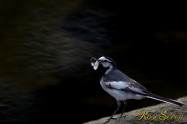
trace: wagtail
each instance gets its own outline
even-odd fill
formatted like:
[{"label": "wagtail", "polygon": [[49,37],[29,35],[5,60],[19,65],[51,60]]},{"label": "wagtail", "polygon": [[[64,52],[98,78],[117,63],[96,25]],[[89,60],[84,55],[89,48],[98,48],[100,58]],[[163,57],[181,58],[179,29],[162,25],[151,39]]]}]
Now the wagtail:
[{"label": "wagtail", "polygon": [[[121,107],[121,105],[124,105],[126,100],[130,99],[134,99],[139,100],[143,98],[149,98],[157,100],[164,102],[171,103],[179,106],[183,106],[183,103],[181,103],[177,101],[171,99],[156,95],[150,92],[143,86],[136,81],[129,77],[125,74],[119,70],[117,69],[115,61],[112,58],[103,56],[99,58],[98,59],[93,57],[90,60],[92,67],[93,65],[94,70],[96,70],[99,68],[100,68],[104,69],[101,80],[100,79],[100,84],[105,91],[116,99],[118,107],[117,108],[111,116],[106,123],[110,121],[116,113]],[[123,109],[120,117],[122,117],[124,111],[124,107]]]}]

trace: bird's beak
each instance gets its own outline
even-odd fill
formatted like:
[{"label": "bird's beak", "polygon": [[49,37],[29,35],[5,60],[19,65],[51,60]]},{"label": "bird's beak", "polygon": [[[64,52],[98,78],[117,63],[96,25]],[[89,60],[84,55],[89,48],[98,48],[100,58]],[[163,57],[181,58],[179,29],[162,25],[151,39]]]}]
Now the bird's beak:
[{"label": "bird's beak", "polygon": [[95,62],[91,62],[91,66],[94,66],[95,64]]},{"label": "bird's beak", "polygon": [[99,65],[99,61],[96,61],[93,66],[94,70],[97,70]]},{"label": "bird's beak", "polygon": [[94,69],[95,70],[97,70],[99,65],[99,60],[94,57],[93,57],[90,59],[91,65]]},{"label": "bird's beak", "polygon": [[94,66],[96,61],[98,60],[94,57],[93,56],[90,60],[91,64],[91,66]]}]

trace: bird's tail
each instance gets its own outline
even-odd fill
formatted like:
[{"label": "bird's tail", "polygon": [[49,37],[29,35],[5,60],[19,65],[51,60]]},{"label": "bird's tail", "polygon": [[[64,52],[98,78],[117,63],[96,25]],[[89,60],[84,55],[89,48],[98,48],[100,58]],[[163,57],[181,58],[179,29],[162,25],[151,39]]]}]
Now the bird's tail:
[{"label": "bird's tail", "polygon": [[150,94],[146,97],[157,100],[164,102],[171,103],[179,106],[183,106],[184,104],[174,100],[167,98],[157,95],[150,93],[152,94]]}]

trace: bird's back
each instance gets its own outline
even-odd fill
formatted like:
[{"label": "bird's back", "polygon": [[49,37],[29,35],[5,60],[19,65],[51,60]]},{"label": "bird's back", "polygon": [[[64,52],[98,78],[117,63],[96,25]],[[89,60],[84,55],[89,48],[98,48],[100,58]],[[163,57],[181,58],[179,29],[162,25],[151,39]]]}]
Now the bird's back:
[{"label": "bird's back", "polygon": [[103,80],[106,81],[123,81],[129,83],[130,86],[139,88],[143,91],[147,91],[147,89],[136,81],[132,79],[122,72],[120,70],[116,69],[112,71],[111,72],[103,76]]}]

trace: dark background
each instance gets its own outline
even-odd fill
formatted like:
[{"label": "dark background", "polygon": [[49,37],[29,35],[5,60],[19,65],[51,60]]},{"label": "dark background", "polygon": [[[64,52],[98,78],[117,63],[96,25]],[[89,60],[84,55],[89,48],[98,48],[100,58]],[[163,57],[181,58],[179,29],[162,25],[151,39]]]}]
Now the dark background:
[{"label": "dark background", "polygon": [[[94,71],[90,65],[89,60],[92,56],[98,56],[107,55],[116,60],[118,68],[131,77],[139,82],[152,92],[156,94],[175,99],[186,95],[187,91],[186,76],[186,70],[187,36],[185,15],[186,11],[182,6],[175,3],[149,3],[135,2],[131,3],[122,1],[76,0],[65,1],[59,0],[48,1],[44,0],[37,0],[27,1],[23,0],[15,1],[0,0],[0,105],[0,123],[17,123],[21,124],[52,123],[64,123],[67,121],[70,123],[81,123],[100,118],[104,116],[110,116],[116,107],[115,99],[110,96],[101,89],[99,82],[99,75]],[[161,103],[157,101],[144,99],[140,101],[130,100],[128,102],[126,111]]]}]

